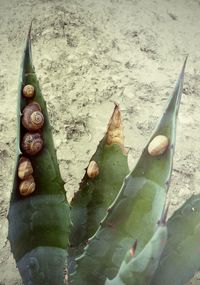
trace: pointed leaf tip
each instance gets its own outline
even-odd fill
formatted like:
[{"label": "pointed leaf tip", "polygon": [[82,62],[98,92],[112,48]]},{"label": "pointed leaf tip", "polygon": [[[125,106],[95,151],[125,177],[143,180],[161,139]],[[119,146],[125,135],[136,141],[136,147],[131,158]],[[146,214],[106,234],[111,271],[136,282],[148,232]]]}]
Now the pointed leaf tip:
[{"label": "pointed leaf tip", "polygon": [[28,33],[28,37],[29,39],[31,35],[32,27],[33,20],[32,18],[30,25]]},{"label": "pointed leaf tip", "polygon": [[182,69],[182,72],[181,73],[183,74],[185,70],[187,62],[189,55],[187,54],[185,59],[184,62]]},{"label": "pointed leaf tip", "polygon": [[[177,83],[179,84],[181,89],[183,88],[183,83],[185,70],[188,58],[189,54],[188,56],[187,54],[183,64],[179,77],[179,79]],[[179,97],[181,97],[182,92],[180,92]]]},{"label": "pointed leaf tip", "polygon": [[119,109],[119,105],[115,103],[115,105],[112,115],[108,124],[108,130],[112,130],[115,129],[120,128],[121,124],[121,114]]},{"label": "pointed leaf tip", "polygon": [[190,54],[187,54],[185,60],[184,65],[186,65],[189,55]]}]

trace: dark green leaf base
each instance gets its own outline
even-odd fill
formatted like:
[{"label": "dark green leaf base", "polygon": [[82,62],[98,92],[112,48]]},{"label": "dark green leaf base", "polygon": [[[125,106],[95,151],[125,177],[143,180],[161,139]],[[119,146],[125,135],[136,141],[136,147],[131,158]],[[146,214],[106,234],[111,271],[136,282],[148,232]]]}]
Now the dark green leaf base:
[{"label": "dark green leaf base", "polygon": [[17,265],[25,285],[64,285],[64,271],[66,267],[67,257],[67,252],[66,250],[54,247],[37,247],[28,253],[24,255],[22,259],[20,259]]}]

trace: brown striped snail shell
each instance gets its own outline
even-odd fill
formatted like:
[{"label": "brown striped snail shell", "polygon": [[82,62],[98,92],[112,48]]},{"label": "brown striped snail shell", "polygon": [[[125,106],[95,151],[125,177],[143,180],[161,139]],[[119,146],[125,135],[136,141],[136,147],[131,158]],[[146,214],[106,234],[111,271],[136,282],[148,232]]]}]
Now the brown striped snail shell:
[{"label": "brown striped snail shell", "polygon": [[29,195],[35,191],[36,185],[34,179],[32,175],[30,175],[30,176],[26,178],[27,179],[21,181],[21,183],[19,185],[19,190],[21,195],[24,196],[25,196]]},{"label": "brown striped snail shell", "polygon": [[95,162],[97,161],[92,160],[92,162],[91,160],[87,169],[87,174],[89,178],[94,178],[98,176],[99,174],[99,167],[97,163]]},{"label": "brown striped snail shell", "polygon": [[24,97],[29,98],[33,98],[35,90],[33,85],[25,85],[22,92]]},{"label": "brown striped snail shell", "polygon": [[41,109],[40,105],[36,102],[33,102],[29,104],[23,109],[22,123],[25,128],[30,131],[35,131],[41,128],[43,128],[42,127],[44,123],[44,117],[41,111]]},{"label": "brown striped snail shell", "polygon": [[18,173],[18,177],[23,180],[28,177],[33,173],[33,170],[31,162],[28,158],[24,157],[21,157],[20,162],[19,160]]},{"label": "brown striped snail shell", "polygon": [[43,140],[40,133],[38,132],[34,133],[28,132],[23,136],[21,144],[22,150],[26,153],[31,156],[33,156],[37,154],[42,150],[43,146]]},{"label": "brown striped snail shell", "polygon": [[150,143],[148,147],[148,153],[152,156],[158,156],[164,153],[167,149],[169,144],[169,140],[166,136],[162,135],[159,135],[155,137],[154,138]]}]

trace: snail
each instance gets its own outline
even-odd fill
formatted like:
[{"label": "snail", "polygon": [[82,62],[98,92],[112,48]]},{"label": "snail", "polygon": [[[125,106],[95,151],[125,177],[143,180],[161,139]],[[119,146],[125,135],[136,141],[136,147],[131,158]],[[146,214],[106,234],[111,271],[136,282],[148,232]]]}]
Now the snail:
[{"label": "snail", "polygon": [[28,132],[23,136],[21,144],[22,150],[26,153],[32,156],[35,155],[41,151],[43,147],[43,140],[40,133],[39,132],[33,133]]},{"label": "snail", "polygon": [[89,178],[94,178],[99,175],[99,167],[97,163],[95,162],[97,161],[92,160],[92,162],[91,160],[87,169],[87,174]]},{"label": "snail", "polygon": [[169,140],[166,136],[162,135],[159,135],[155,137],[150,143],[148,147],[148,153],[152,156],[158,156],[164,153],[167,149],[169,144]]},{"label": "snail", "polygon": [[34,179],[32,175],[28,176],[25,180],[21,181],[21,182],[19,186],[19,189],[20,193],[22,196],[26,196],[29,195],[35,191],[35,187],[36,187]]},{"label": "snail", "polygon": [[42,127],[44,123],[44,117],[41,111],[41,109],[40,105],[36,102],[33,102],[29,104],[23,109],[22,123],[25,128],[30,131],[35,131],[41,128],[43,128]]},{"label": "snail", "polygon": [[31,162],[28,158],[24,157],[21,157],[20,162],[19,160],[18,173],[18,177],[23,180],[29,176],[33,173],[33,170]]},{"label": "snail", "polygon": [[25,85],[23,89],[23,96],[27,98],[32,98],[34,95],[35,90],[33,85]]}]

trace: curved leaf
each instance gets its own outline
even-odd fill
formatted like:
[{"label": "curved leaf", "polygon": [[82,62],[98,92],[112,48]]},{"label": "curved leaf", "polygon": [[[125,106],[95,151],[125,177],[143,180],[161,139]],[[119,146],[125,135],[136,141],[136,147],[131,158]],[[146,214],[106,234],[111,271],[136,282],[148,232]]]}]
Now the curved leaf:
[{"label": "curved leaf", "polygon": [[104,137],[100,142],[95,153],[91,159],[89,165],[94,161],[97,165],[99,172],[96,177],[89,177],[87,173],[88,171],[88,166],[84,176],[80,184],[79,192],[76,192],[71,202],[71,218],[73,225],[70,237],[70,241],[73,246],[79,245],[87,240],[93,235],[99,226],[100,222],[106,214],[108,207],[116,197],[125,177],[129,172],[127,160],[127,154],[123,142],[123,133],[121,123],[121,114],[118,106],[116,104],[112,116],[108,125],[107,131]]},{"label": "curved leaf", "polygon": [[[176,120],[181,98],[183,84],[184,72],[186,61],[185,61],[179,78],[174,91],[168,102],[163,114],[133,171],[125,178],[123,185],[116,199],[113,203],[96,233],[89,242],[83,254],[77,261],[77,267],[76,272],[72,277],[73,284],[80,285],[89,284],[103,284],[106,278],[112,279],[116,274],[119,267],[126,252],[131,246],[132,241],[136,239],[140,241],[137,252],[139,253],[151,237],[154,231],[156,222],[159,218],[163,209],[165,203],[167,190],[169,186],[172,168],[175,141],[176,125]],[[168,148],[163,155],[155,156],[150,156],[148,152],[148,145],[156,135],[165,135],[170,141]],[[95,272],[87,270],[95,265]]]},{"label": "curved leaf", "polygon": [[151,283],[153,285],[183,285],[187,283],[194,275],[198,271],[200,267],[200,195],[196,195],[187,200],[182,207],[177,210],[172,216],[167,223],[168,231],[169,235],[166,247],[161,257],[159,266]]},{"label": "curved leaf", "polygon": [[133,247],[128,251],[121,265],[118,273],[113,280],[107,280],[104,285],[146,285],[150,284],[152,278],[158,266],[160,258],[167,241],[167,230],[166,221],[167,209],[163,214],[159,222],[156,230],[149,242],[145,246],[143,250],[135,257],[135,251],[137,243],[135,243]]},{"label": "curved leaf", "polygon": [[[53,250],[60,258],[62,265],[54,259],[54,274],[55,272],[54,284],[61,278],[56,279],[65,266],[67,253],[70,220],[69,217],[69,207],[67,203],[64,187],[64,183],[61,178],[52,136],[51,132],[51,128],[48,117],[46,105],[41,93],[32,62],[30,33],[32,28],[30,28],[24,53],[21,69],[18,98],[17,115],[17,122],[18,126],[17,135],[17,152],[14,174],[13,186],[8,216],[9,224],[9,229],[8,238],[10,242],[12,251],[23,279],[24,284],[50,284],[49,278],[48,257],[52,256]],[[21,114],[24,107],[32,101],[36,101],[40,104],[45,121],[42,131],[42,135],[44,142],[44,146],[41,152],[35,156],[29,157],[33,167],[36,190],[29,196],[21,196],[19,192],[19,186],[20,180],[18,177],[18,168],[19,160],[22,155],[20,144],[22,137],[27,131],[21,124]],[[34,85],[35,91],[35,96],[33,100],[29,99],[25,99],[22,95],[22,90],[23,86],[28,84]],[[41,283],[37,279],[37,271],[41,271]],[[31,270],[35,263],[39,266],[38,270]],[[46,258],[43,258],[41,252],[45,253]],[[43,264],[45,261],[47,267]],[[23,262],[25,257],[26,263]]]}]

